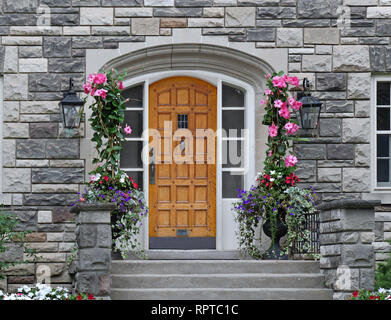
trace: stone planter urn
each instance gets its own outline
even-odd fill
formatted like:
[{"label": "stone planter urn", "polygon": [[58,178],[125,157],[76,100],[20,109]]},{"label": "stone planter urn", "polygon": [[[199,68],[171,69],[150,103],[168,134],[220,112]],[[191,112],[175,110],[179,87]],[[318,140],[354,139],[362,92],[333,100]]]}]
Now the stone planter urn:
[{"label": "stone planter urn", "polygon": [[73,261],[70,269],[74,275],[74,292],[81,293],[83,292],[92,294],[96,297],[110,298],[111,285],[111,258],[112,238],[110,212],[115,209],[115,204],[107,203],[84,203],[72,208],[70,211],[76,214],[76,230],[75,230],[77,246],[77,252],[75,260]]},{"label": "stone planter urn", "polygon": [[269,248],[265,254],[264,259],[269,260],[287,260],[288,256],[285,254],[281,254],[280,239],[287,234],[288,228],[283,222],[285,218],[285,212],[278,212],[274,235],[272,229],[272,224],[270,219],[266,219],[262,227],[264,232],[271,240],[271,244]]}]

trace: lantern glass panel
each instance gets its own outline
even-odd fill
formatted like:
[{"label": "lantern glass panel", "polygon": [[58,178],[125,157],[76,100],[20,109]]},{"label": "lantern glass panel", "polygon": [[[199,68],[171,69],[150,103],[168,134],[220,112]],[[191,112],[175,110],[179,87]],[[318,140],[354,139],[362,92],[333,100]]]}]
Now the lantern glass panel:
[{"label": "lantern glass panel", "polygon": [[303,130],[304,129],[312,129],[316,128],[320,110],[320,106],[319,105],[311,106],[306,106],[302,105],[304,106],[300,109],[300,118]]},{"label": "lantern glass panel", "polygon": [[65,127],[68,128],[78,128],[80,124],[80,112],[81,106],[63,104],[62,106],[63,108],[63,112]]}]

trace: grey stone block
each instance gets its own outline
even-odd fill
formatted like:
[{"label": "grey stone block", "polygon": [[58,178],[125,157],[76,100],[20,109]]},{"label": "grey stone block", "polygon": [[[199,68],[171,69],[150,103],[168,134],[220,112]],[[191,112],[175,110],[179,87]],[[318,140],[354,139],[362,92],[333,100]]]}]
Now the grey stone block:
[{"label": "grey stone block", "polygon": [[342,159],[340,160],[354,159],[355,152],[353,144],[328,144],[327,147],[327,159],[333,160]]},{"label": "grey stone block", "polygon": [[16,157],[20,159],[43,159],[46,157],[45,148],[45,140],[17,140],[16,143]]},{"label": "grey stone block", "polygon": [[306,0],[298,0],[297,8],[298,12],[298,17],[301,18],[313,18],[311,19],[318,18],[338,18],[339,13],[338,12],[338,7],[342,4],[342,0],[314,0],[310,1]]},{"label": "grey stone block", "polygon": [[376,31],[376,35],[379,36],[391,36],[391,24],[390,19],[385,19],[383,20],[378,20],[377,22]]},{"label": "grey stone block", "polygon": [[178,7],[195,7],[212,6],[213,4],[213,0],[175,0],[175,6]]},{"label": "grey stone block", "polygon": [[374,253],[372,245],[353,244],[355,245],[346,245],[342,246],[341,251],[341,263],[350,267],[369,267],[373,266],[374,257]]},{"label": "grey stone block", "polygon": [[36,231],[37,229],[37,212],[35,211],[30,210],[26,211],[25,210],[21,211],[15,211],[14,213],[19,221],[18,225],[17,225],[15,230],[18,231]]},{"label": "grey stone block", "polygon": [[45,205],[49,206],[56,205],[60,206],[61,205],[68,205],[70,202],[65,194],[24,194],[23,197],[23,205],[30,206],[38,206]]},{"label": "grey stone block", "polygon": [[53,91],[55,92],[59,92],[61,88],[61,75],[50,73],[48,74],[29,74],[28,84],[28,88],[30,92],[38,91],[49,92]]},{"label": "grey stone block", "polygon": [[319,126],[320,136],[335,137],[341,136],[341,119],[320,119],[319,122]]},{"label": "grey stone block", "polygon": [[104,271],[110,269],[111,259],[111,249],[95,248],[89,249],[79,249],[79,271],[93,271],[100,270]]},{"label": "grey stone block", "polygon": [[333,71],[369,71],[370,69],[369,47],[361,45],[360,46],[354,45],[341,45],[337,46],[334,46],[333,55]]},{"label": "grey stone block", "polygon": [[48,140],[46,146],[46,150],[47,158],[54,159],[60,159],[58,158],[65,159],[75,159],[79,158],[79,141],[75,139],[58,139],[56,140]]},{"label": "grey stone block", "polygon": [[346,74],[344,73],[318,73],[316,76],[316,88],[317,90],[328,91],[342,91],[346,90]]},{"label": "grey stone block", "polygon": [[97,228],[97,243],[96,245],[101,248],[111,248],[112,246],[112,232],[110,223],[105,225],[98,225]]},{"label": "grey stone block", "polygon": [[274,18],[275,19],[283,19],[281,18],[287,19],[291,19],[296,17],[296,8],[290,7],[258,7],[257,10],[257,18],[260,19],[266,19],[264,18],[270,19]]},{"label": "grey stone block", "polygon": [[202,8],[154,8],[153,11],[153,15],[156,17],[201,17],[202,15]]},{"label": "grey stone block", "polygon": [[136,7],[144,5],[142,0],[102,0],[102,6],[119,6]]},{"label": "grey stone block", "polygon": [[263,41],[267,42],[270,41],[275,41],[275,29],[273,28],[263,28],[261,29],[247,29],[247,41]]},{"label": "grey stone block", "polygon": [[103,48],[103,42],[102,37],[93,36],[87,37],[77,36],[72,38],[72,48],[75,49],[94,49]]},{"label": "grey stone block", "polygon": [[49,72],[83,72],[85,68],[85,59],[81,58],[77,58],[71,57],[73,58],[50,58],[49,61],[48,68]]},{"label": "grey stone block", "polygon": [[58,124],[56,123],[30,123],[29,131],[31,139],[32,138],[56,138],[58,134]]},{"label": "grey stone block", "polygon": [[72,54],[72,41],[71,37],[44,37],[43,46],[43,51],[44,57],[70,57]]},{"label": "grey stone block", "polygon": [[79,14],[54,14],[52,13],[50,17],[51,25],[56,26],[77,26],[79,23]]},{"label": "grey stone block", "polygon": [[4,12],[15,13],[22,13],[27,12],[31,13],[36,12],[36,8],[38,7],[38,0],[27,0],[29,1],[23,0],[4,0],[3,5]]},{"label": "grey stone block", "polygon": [[13,243],[9,243],[11,244],[6,244],[5,247],[7,248],[5,252],[1,253],[0,254],[0,261],[3,262],[18,262],[23,260],[23,254],[24,250],[23,246]]},{"label": "grey stone block", "polygon": [[301,159],[325,159],[326,157],[326,146],[321,144],[302,144],[298,145],[294,145],[294,151],[298,158]]},{"label": "grey stone block", "polygon": [[84,169],[80,168],[32,168],[32,182],[35,183],[84,183]]},{"label": "grey stone block", "polygon": [[353,101],[345,100],[332,100],[330,101],[326,101],[325,105],[326,107],[326,112],[335,113],[349,113],[354,111],[354,106]]},{"label": "grey stone block", "polygon": [[87,248],[92,248],[96,246],[97,242],[97,226],[92,224],[83,224],[78,226],[75,232],[77,240],[78,246],[78,247],[82,249]]},{"label": "grey stone block", "polygon": [[361,269],[360,270],[360,283],[359,287],[360,289],[369,290],[374,290],[375,284],[375,274],[374,269],[370,268],[363,268]]},{"label": "grey stone block", "polygon": [[82,210],[76,217],[76,222],[79,224],[110,224],[110,215],[109,211],[86,211]]}]

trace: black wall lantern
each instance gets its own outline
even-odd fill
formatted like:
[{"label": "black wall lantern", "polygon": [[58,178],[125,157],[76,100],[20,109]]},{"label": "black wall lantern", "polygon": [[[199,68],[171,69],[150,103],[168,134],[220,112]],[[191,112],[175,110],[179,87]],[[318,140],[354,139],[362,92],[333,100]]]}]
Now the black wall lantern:
[{"label": "black wall lantern", "polygon": [[84,104],[84,101],[80,99],[76,93],[73,89],[73,80],[74,79],[70,78],[70,87],[68,92],[64,92],[64,97],[59,104],[62,109],[63,119],[65,128],[79,128],[80,124],[81,116],[81,110]]},{"label": "black wall lantern", "polygon": [[302,107],[300,109],[300,121],[302,129],[314,129],[317,127],[321,109],[322,103],[318,98],[311,96],[309,80],[305,77],[303,80],[303,92],[299,92],[297,95],[297,99],[302,103]]}]

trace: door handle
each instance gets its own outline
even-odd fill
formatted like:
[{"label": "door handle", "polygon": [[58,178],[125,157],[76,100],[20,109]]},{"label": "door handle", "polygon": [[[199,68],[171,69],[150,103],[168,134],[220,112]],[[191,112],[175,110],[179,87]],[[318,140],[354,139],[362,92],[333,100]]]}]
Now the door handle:
[{"label": "door handle", "polygon": [[150,161],[149,170],[149,183],[151,184],[155,184],[155,163],[154,152],[154,148],[151,148],[150,155],[151,163]]}]

